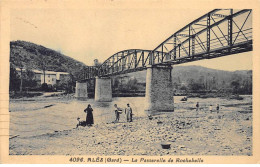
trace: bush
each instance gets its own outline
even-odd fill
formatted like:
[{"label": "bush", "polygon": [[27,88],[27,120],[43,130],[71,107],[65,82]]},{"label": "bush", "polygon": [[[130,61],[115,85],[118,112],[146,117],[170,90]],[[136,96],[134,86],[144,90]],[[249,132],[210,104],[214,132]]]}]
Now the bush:
[{"label": "bush", "polygon": [[48,91],[49,88],[48,87],[47,83],[43,83],[41,87],[42,91]]}]

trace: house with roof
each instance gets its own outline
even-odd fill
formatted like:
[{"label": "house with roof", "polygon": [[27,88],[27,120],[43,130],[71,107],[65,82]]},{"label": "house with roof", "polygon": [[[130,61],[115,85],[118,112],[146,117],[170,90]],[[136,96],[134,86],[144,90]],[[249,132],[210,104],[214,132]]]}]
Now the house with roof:
[{"label": "house with roof", "polygon": [[[45,71],[45,75],[44,76],[44,72],[39,70],[31,70],[34,74],[34,80],[36,80],[38,85],[42,85],[44,82],[48,85],[52,85],[52,86],[59,83],[59,82],[64,81],[68,79],[70,74],[66,72],[61,72],[49,71]],[[16,70],[20,76],[21,69],[20,68],[16,68]],[[23,72],[27,71],[25,70],[27,69],[22,69]]]}]

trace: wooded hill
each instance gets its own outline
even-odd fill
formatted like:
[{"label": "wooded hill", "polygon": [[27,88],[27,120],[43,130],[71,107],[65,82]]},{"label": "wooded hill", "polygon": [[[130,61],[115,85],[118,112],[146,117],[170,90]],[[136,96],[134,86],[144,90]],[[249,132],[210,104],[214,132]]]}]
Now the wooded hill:
[{"label": "wooded hill", "polygon": [[[198,66],[192,65],[194,66],[173,66],[172,73],[173,89],[178,91],[195,92],[216,91],[229,92],[245,94],[252,94],[252,70],[228,71],[214,69]],[[123,76],[129,76],[129,78],[135,78],[137,83],[145,83],[146,71],[135,72],[135,73],[126,74]],[[145,89],[143,87],[143,92]]]},{"label": "wooded hill", "polygon": [[80,71],[87,67],[86,65],[70,57],[63,55],[63,54],[43,46],[28,42],[24,41],[21,41],[17,40],[19,41],[14,41],[10,42],[10,59],[11,65],[12,65],[17,68],[24,67],[22,68],[31,69],[43,70],[44,67],[46,71],[66,72],[71,73],[75,78],[75,80],[80,72]]}]

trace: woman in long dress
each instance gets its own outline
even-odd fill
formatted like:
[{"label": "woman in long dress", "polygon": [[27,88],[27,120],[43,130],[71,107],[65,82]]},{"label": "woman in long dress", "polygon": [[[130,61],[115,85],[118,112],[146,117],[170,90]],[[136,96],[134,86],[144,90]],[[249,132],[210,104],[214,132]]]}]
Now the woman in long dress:
[{"label": "woman in long dress", "polygon": [[92,126],[93,123],[94,125],[93,112],[92,114],[93,110],[94,109],[92,109],[90,104],[88,104],[88,107],[83,111],[87,113],[86,118],[86,125],[91,126]]}]

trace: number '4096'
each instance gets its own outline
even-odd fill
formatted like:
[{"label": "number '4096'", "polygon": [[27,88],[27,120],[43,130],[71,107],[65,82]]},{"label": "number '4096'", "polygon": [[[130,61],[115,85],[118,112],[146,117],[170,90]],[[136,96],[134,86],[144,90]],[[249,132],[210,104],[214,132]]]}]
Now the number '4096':
[{"label": "number '4096'", "polygon": [[68,160],[71,162],[83,162],[84,161],[83,157],[72,157]]}]

